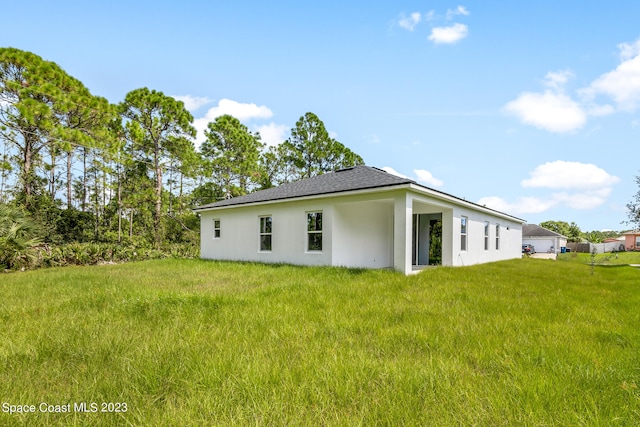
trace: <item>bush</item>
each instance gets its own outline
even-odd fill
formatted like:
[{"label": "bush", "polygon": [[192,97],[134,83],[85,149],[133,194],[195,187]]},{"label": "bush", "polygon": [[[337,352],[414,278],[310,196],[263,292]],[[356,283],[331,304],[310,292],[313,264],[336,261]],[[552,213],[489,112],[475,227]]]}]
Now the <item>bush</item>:
[{"label": "bush", "polygon": [[158,250],[145,245],[105,243],[71,243],[57,246],[43,245],[24,251],[11,265],[4,265],[8,270],[31,269],[77,265],[94,265],[106,263],[118,263],[167,258],[197,258],[199,254],[199,247],[191,244],[175,244],[167,245]]}]

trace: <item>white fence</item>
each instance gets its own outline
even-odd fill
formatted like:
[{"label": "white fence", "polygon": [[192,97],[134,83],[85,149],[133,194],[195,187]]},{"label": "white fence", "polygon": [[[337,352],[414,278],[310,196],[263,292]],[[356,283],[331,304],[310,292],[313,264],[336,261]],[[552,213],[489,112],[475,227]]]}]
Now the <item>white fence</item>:
[{"label": "white fence", "polygon": [[625,247],[624,242],[620,241],[615,242],[599,243],[596,244],[592,243],[568,243],[567,247],[571,248],[571,251],[585,253],[591,253],[594,248],[595,248],[596,253],[603,253],[621,251],[625,251]]}]

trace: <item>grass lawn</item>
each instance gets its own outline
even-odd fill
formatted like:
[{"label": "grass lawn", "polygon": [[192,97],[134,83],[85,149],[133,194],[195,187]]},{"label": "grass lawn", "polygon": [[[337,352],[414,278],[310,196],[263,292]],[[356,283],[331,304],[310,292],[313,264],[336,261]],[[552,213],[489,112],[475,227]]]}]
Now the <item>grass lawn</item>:
[{"label": "grass lawn", "polygon": [[[119,265],[58,268],[0,275],[0,425],[195,425],[435,425],[528,426],[571,425],[632,426],[640,423],[640,269],[595,267],[594,274],[586,263],[527,259],[467,267],[429,269],[410,278],[390,271],[368,271],[167,259]],[[12,410],[30,410],[33,404],[36,413],[8,413]],[[88,412],[79,412],[83,401]]]},{"label": "grass lawn", "polygon": [[[640,252],[634,251],[630,251],[628,252],[608,253],[596,254],[593,260],[595,264],[599,265],[610,266],[636,264],[640,265]],[[558,254],[557,260],[589,264],[593,263],[591,254],[585,253],[579,253],[571,252],[573,253]]]}]

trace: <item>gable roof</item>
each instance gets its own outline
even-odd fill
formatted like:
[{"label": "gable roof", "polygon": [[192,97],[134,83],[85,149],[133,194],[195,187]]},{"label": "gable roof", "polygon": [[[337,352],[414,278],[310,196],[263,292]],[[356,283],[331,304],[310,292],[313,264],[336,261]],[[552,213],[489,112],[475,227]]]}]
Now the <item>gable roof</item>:
[{"label": "gable roof", "polygon": [[220,201],[195,208],[196,211],[209,208],[238,205],[304,197],[308,196],[321,195],[343,192],[401,185],[416,183],[410,179],[395,176],[380,169],[366,166],[355,166],[320,175],[252,193],[246,195]]},{"label": "gable roof", "polygon": [[375,167],[360,165],[319,175],[241,196],[219,201],[194,208],[194,212],[217,208],[278,201],[314,196],[319,196],[352,191],[405,186],[424,190],[432,195],[439,195],[449,200],[454,199],[461,204],[496,213],[523,223],[522,219],[510,215],[422,185],[409,178],[397,176]]},{"label": "gable roof", "polygon": [[566,238],[566,236],[560,234],[535,224],[523,224],[522,233],[522,238],[529,237],[559,237]]}]

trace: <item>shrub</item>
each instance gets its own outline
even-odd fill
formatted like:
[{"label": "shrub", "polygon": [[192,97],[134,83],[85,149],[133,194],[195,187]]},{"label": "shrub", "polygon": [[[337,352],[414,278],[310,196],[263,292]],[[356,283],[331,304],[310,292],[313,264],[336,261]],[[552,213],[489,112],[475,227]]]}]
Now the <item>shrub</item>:
[{"label": "shrub", "polygon": [[41,243],[38,235],[39,229],[35,223],[21,210],[15,207],[4,204],[0,204],[0,265],[8,269],[17,269],[26,267],[32,262],[33,254],[30,249]]},{"label": "shrub", "polygon": [[199,254],[199,248],[191,244],[175,244],[167,245],[158,250],[145,245],[106,243],[70,243],[63,245],[54,246],[48,245],[42,245],[30,249],[20,254],[14,254],[14,259],[11,264],[5,264],[5,268],[10,270],[29,269],[78,265],[95,265],[103,263],[118,263],[167,258],[197,258]]}]

